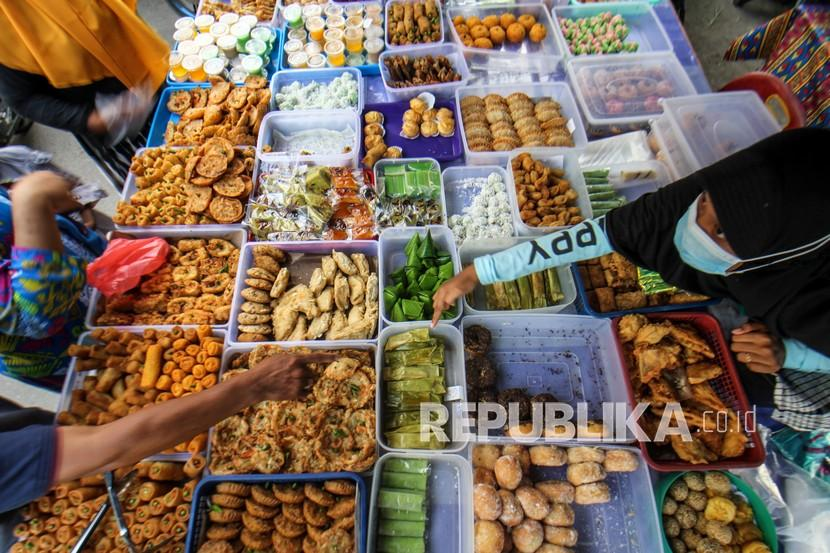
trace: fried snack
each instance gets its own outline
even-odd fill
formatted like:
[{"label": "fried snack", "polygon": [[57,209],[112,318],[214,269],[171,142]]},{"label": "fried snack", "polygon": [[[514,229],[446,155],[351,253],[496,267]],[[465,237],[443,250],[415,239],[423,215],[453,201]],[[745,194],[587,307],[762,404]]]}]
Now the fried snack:
[{"label": "fried snack", "polygon": [[580,485],[575,488],[574,502],[579,505],[586,505],[609,502],[611,497],[608,485],[603,482],[594,482],[592,483]]},{"label": "fried snack", "polygon": [[430,55],[415,57],[403,55],[396,55],[385,58],[384,63],[390,75],[390,80],[387,84],[393,88],[408,88],[426,85],[461,81],[461,76],[453,67],[449,59],[444,56],[434,56]]},{"label": "fried snack", "polygon": [[526,225],[540,227],[559,227],[577,224],[583,221],[580,210],[576,207],[577,193],[571,188],[569,180],[564,179],[564,169],[550,167],[535,159],[528,153],[523,153],[512,160],[512,169],[521,219]]},{"label": "fried snack", "polygon": [[440,42],[441,38],[441,19],[438,4],[435,0],[402,0],[390,4],[387,8],[387,37],[388,43],[399,46],[406,45]]},{"label": "fried snack", "polygon": [[[233,13],[239,15],[254,15],[262,22],[270,22],[273,17],[277,2],[274,0],[236,0],[229,2],[222,0],[203,0],[200,4],[199,14],[207,14],[212,15],[217,19],[222,15],[226,13]],[[304,5],[310,3],[322,3],[312,0],[285,0],[284,5],[299,3]]]}]

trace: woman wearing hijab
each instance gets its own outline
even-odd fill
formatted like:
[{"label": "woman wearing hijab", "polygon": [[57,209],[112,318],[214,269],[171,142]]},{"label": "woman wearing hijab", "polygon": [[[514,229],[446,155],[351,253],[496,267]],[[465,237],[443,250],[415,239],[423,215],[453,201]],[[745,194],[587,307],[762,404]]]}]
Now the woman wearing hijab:
[{"label": "woman wearing hijab", "polygon": [[134,149],[129,143],[114,151],[104,149],[118,144],[141,129],[152,106],[152,94],[164,81],[167,70],[168,45],[136,14],[136,0],[4,0],[0,5],[0,27],[5,32],[0,47],[0,97],[19,114],[39,123],[74,133],[86,150],[101,162],[114,165],[122,181]]},{"label": "woman wearing hijab", "polygon": [[757,388],[757,381],[767,379],[766,396],[775,407],[772,418],[799,430],[830,429],[830,213],[830,193],[824,161],[830,149],[830,130],[798,129],[773,136],[655,192],[608,213],[603,217],[524,243],[494,255],[483,256],[439,289],[434,297],[435,320],[461,296],[473,290],[476,285],[511,280],[548,267],[563,265],[617,252],[638,266],[658,272],[666,282],[688,291],[733,300],[742,306],[750,321],[732,332],[732,350],[751,372],[745,380],[746,388]]}]

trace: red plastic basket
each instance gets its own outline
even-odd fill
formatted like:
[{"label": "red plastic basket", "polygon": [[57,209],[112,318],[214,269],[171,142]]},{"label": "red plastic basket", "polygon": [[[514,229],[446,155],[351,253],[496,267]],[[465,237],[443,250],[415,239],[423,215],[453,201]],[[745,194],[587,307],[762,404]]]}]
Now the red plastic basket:
[{"label": "red plastic basket", "polygon": [[[745,451],[740,457],[721,459],[713,463],[696,465],[683,461],[664,461],[653,459],[647,442],[639,442],[639,446],[648,465],[658,472],[687,471],[726,470],[741,468],[750,468],[760,466],[765,460],[765,451],[755,428],[754,416],[742,386],[725,338],[717,320],[709,314],[690,312],[647,314],[649,320],[658,321],[667,320],[690,324],[701,332],[715,352],[717,362],[725,371],[717,378],[709,381],[715,391],[724,403],[736,412],[739,418],[754,430],[745,432],[749,439]],[[613,320],[614,336],[623,367],[629,370],[623,351],[623,347],[618,331],[619,317]],[[635,394],[630,379],[626,377],[625,381],[630,404],[633,408],[636,404]]]}]

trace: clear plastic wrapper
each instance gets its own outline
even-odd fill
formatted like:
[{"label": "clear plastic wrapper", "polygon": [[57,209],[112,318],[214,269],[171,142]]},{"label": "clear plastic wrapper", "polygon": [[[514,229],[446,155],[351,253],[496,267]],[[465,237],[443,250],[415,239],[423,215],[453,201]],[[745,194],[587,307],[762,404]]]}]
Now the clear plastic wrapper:
[{"label": "clear plastic wrapper", "polygon": [[590,167],[653,160],[654,156],[648,143],[646,131],[636,131],[589,142],[579,156],[579,164],[583,167]]}]

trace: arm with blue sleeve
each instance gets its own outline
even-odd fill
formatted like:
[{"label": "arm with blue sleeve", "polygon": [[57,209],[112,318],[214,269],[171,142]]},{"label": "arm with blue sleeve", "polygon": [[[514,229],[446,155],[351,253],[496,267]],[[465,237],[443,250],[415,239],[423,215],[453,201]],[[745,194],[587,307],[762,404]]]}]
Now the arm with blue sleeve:
[{"label": "arm with blue sleeve", "polygon": [[813,372],[830,373],[830,357],[810,348],[801,342],[795,339],[785,338],[783,342],[785,350],[785,359],[783,365],[784,368]]},{"label": "arm with blue sleeve", "polygon": [[498,253],[475,258],[474,262],[477,278],[483,284],[513,280],[548,268],[561,266],[606,255],[614,251],[607,237],[604,226],[604,217],[593,220],[587,220],[575,226],[538,237]]}]

